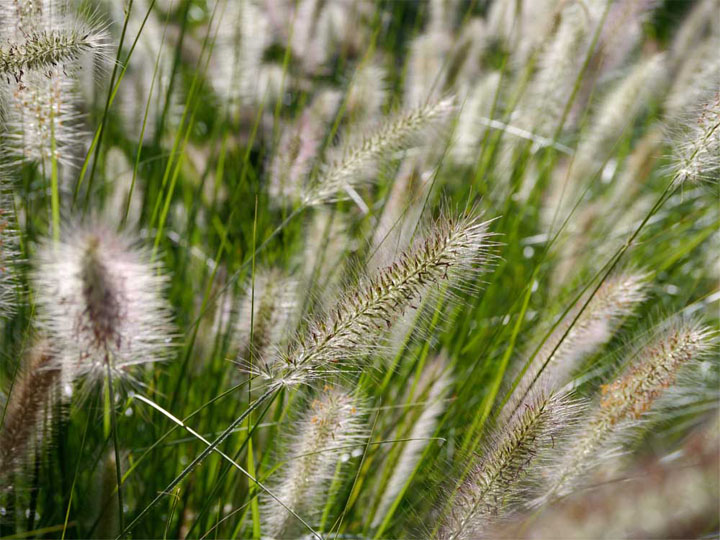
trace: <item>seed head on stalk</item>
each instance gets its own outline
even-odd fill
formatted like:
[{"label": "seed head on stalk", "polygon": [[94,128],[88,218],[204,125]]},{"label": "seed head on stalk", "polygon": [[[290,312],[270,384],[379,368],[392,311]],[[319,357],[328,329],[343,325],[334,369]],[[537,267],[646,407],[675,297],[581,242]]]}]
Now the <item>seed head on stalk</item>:
[{"label": "seed head on stalk", "polygon": [[307,383],[338,371],[339,364],[352,360],[358,360],[375,350],[384,334],[414,302],[437,291],[437,285],[447,279],[450,284],[448,294],[474,285],[476,275],[485,269],[492,257],[489,251],[493,244],[490,240],[489,221],[481,221],[477,212],[470,210],[457,217],[451,217],[445,214],[435,221],[424,238],[418,241],[390,266],[360,280],[359,284],[344,293],[337,304],[326,316],[317,318],[309,323],[305,332],[297,337],[287,351],[277,356],[263,375],[277,385],[291,385]]},{"label": "seed head on stalk", "polygon": [[101,226],[80,226],[72,229],[56,244],[47,240],[41,245],[37,255],[34,279],[40,322],[57,349],[62,366],[72,377],[104,378],[108,364],[116,378],[125,379],[129,378],[128,367],[162,360],[169,354],[171,341],[169,308],[160,293],[165,285],[165,277],[159,273],[158,265],[150,263],[146,251],[137,248],[126,238],[116,234]]}]

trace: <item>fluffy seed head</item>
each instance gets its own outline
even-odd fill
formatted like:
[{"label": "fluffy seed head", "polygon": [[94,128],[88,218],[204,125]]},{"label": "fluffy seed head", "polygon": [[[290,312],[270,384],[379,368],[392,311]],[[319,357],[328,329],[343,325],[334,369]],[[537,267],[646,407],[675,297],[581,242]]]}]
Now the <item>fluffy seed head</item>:
[{"label": "fluffy seed head", "polygon": [[102,47],[104,39],[103,34],[92,32],[82,32],[75,30],[67,32],[51,30],[42,30],[26,36],[24,42],[17,43],[11,42],[0,49],[0,73],[13,76],[17,82],[21,81],[25,72],[30,71],[40,71],[77,60],[85,52]]},{"label": "fluffy seed head", "polygon": [[675,323],[658,338],[641,352],[627,373],[610,384],[603,386],[600,404],[604,421],[611,426],[627,419],[639,419],[663,392],[674,383],[680,368],[704,356],[712,347],[712,334],[710,330],[696,323]]},{"label": "fluffy seed head", "polygon": [[453,99],[444,99],[409,111],[382,123],[376,130],[365,136],[354,138],[332,150],[330,156],[316,181],[307,187],[302,199],[305,205],[313,206],[346,198],[376,170],[380,160],[392,152],[405,149],[417,143],[420,138],[448,118],[453,110]]},{"label": "fluffy seed head", "polygon": [[[356,401],[342,390],[326,388],[321,395],[314,399],[302,419],[298,423],[286,459],[278,479],[271,484],[270,491],[286,506],[305,519],[318,508],[322,508],[322,499],[341,453],[352,451],[348,446],[361,443],[364,438],[363,420]],[[274,498],[266,497],[260,514],[263,518],[263,533],[274,538],[296,537],[303,530],[295,518]]]},{"label": "fluffy seed head", "polygon": [[710,101],[704,104],[694,123],[690,124],[684,136],[677,144],[676,150],[673,155],[676,180],[677,184],[692,183],[697,183],[702,181],[717,182],[720,175],[720,90]]},{"label": "fluffy seed head", "polygon": [[94,21],[86,24],[73,14],[66,1],[56,2],[12,2],[8,5],[0,6],[4,19],[0,34],[8,44],[0,53],[0,71],[6,73],[0,82],[3,108],[5,113],[3,154],[10,160],[35,162],[45,166],[45,174],[49,174],[50,160],[55,159],[62,164],[72,164],[73,152],[82,135],[78,122],[80,114],[75,106],[77,96],[75,81],[80,58],[90,54],[104,57],[106,53],[105,30]]},{"label": "fluffy seed head", "polygon": [[539,67],[531,83],[520,109],[523,116],[520,120],[521,126],[543,136],[551,136],[556,128],[581,67],[583,56],[590,41],[590,37],[602,10],[603,0],[593,0],[589,2],[568,2],[562,10],[560,22],[555,34],[542,51],[539,60]]},{"label": "fluffy seed head", "polygon": [[359,285],[349,290],[328,315],[311,322],[307,330],[274,365],[283,367],[269,376],[277,384],[292,384],[305,383],[337,371],[337,364],[345,360],[361,358],[378,347],[376,343],[412,303],[444,279],[449,279],[456,288],[473,284],[475,275],[489,262],[489,222],[482,222],[476,213],[470,211],[457,218],[443,216],[435,222],[427,236],[407,251],[392,265],[361,281]]},{"label": "fluffy seed head", "polygon": [[255,0],[240,2],[229,0],[218,4],[216,16],[216,38],[209,70],[210,82],[218,96],[234,108],[242,104],[262,102],[267,86],[263,84],[261,73],[264,67],[262,62],[264,49],[270,44],[271,37],[268,17]]},{"label": "fluffy seed head", "polygon": [[[255,277],[254,290],[253,294],[251,281],[246,287],[246,293],[241,305],[237,325],[237,337],[239,349],[239,358],[244,361],[248,361],[252,355],[254,360],[263,363],[281,346],[292,331],[298,308],[298,285],[296,281],[287,277],[277,268],[258,272]],[[251,344],[251,320],[252,322],[252,347]]]},{"label": "fluffy seed head", "polygon": [[108,364],[118,378],[128,378],[127,367],[163,359],[169,352],[169,309],[159,292],[164,288],[165,278],[159,274],[157,265],[149,263],[146,253],[133,247],[129,241],[101,227],[76,227],[58,244],[47,241],[41,245],[35,261],[34,281],[41,323],[56,347],[64,369],[74,377],[103,378]]},{"label": "fluffy seed head", "polygon": [[452,508],[444,517],[439,537],[445,539],[467,539],[476,538],[510,514],[527,500],[529,491],[538,479],[539,469],[536,462],[547,450],[554,448],[556,439],[571,420],[577,416],[578,406],[566,397],[539,392],[532,396],[524,410],[507,423],[495,434],[493,443],[455,495]]},{"label": "fluffy seed head", "polygon": [[39,444],[49,423],[49,416],[52,412],[51,406],[57,386],[60,381],[61,371],[53,363],[53,357],[46,341],[42,340],[35,345],[28,358],[26,365],[18,381],[14,384],[6,406],[0,432],[0,492],[12,482],[12,473],[18,470],[32,455],[32,448]]},{"label": "fluffy seed head", "polygon": [[604,161],[609,150],[625,129],[632,127],[632,121],[639,111],[662,85],[666,68],[664,54],[660,53],[639,63],[601,103],[590,124],[591,128],[581,142],[576,153],[574,170],[580,183],[596,164]]},{"label": "fluffy seed head", "polygon": [[557,502],[536,518],[525,516],[494,536],[498,538],[530,539],[543,540],[550,538],[577,539],[659,538],[696,537],[700,531],[712,529],[717,519],[717,495],[720,488],[720,426],[716,421],[692,434],[679,450],[648,462],[644,460],[637,462],[627,474],[623,474],[621,484],[615,481],[600,484]]},{"label": "fluffy seed head", "polygon": [[623,374],[613,382],[603,386],[600,398],[590,417],[572,438],[574,442],[570,452],[559,461],[549,472],[550,488],[538,500],[538,505],[570,493],[590,470],[603,461],[606,457],[615,455],[617,443],[627,436],[658,399],[675,381],[681,369],[685,369],[705,357],[714,347],[714,334],[696,321],[670,320],[648,344],[633,355],[632,363]]}]

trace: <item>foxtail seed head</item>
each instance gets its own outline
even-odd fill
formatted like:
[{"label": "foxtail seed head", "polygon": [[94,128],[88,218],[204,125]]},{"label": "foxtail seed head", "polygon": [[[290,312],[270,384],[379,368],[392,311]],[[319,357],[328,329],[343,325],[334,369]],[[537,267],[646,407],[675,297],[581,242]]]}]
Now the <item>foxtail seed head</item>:
[{"label": "foxtail seed head", "polygon": [[455,495],[452,508],[444,517],[438,538],[451,540],[476,538],[524,504],[540,480],[538,462],[550,448],[554,448],[558,437],[567,426],[577,416],[579,403],[570,401],[566,396],[536,392],[528,401],[524,409],[509,422],[504,424],[493,438],[494,442],[478,463]]},{"label": "foxtail seed head", "polygon": [[165,283],[164,277],[158,273],[157,265],[150,263],[146,253],[133,247],[128,240],[100,226],[76,228],[57,244],[47,241],[39,249],[34,277],[41,323],[56,347],[64,368],[73,377],[103,378],[107,364],[119,378],[128,378],[127,368],[133,365],[161,360],[168,354],[170,320],[168,306],[160,295]]},{"label": "foxtail seed head", "polygon": [[587,301],[587,295],[583,296],[567,314],[548,338],[526,370],[515,389],[513,399],[506,405],[501,414],[501,418],[506,418],[515,411],[520,409],[531,386],[558,388],[566,383],[567,379],[578,366],[579,362],[607,342],[613,335],[623,319],[631,315],[637,306],[646,299],[647,274],[640,272],[627,272],[612,276],[603,283],[580,315],[578,314]]},{"label": "foxtail seed head", "polygon": [[399,257],[394,264],[361,281],[359,285],[349,290],[326,317],[321,317],[309,323],[307,330],[274,365],[279,366],[268,375],[274,384],[287,385],[306,383],[337,371],[338,364],[344,361],[361,358],[378,347],[377,343],[408,307],[424,295],[433,292],[433,287],[447,278],[456,289],[473,284],[475,275],[484,269],[490,259],[489,248],[493,245],[490,241],[489,222],[482,222],[474,211],[468,211],[457,218],[443,216],[434,223],[427,235]]},{"label": "foxtail seed head", "polygon": [[33,347],[24,370],[19,379],[13,386],[5,410],[2,424],[0,428],[0,492],[12,483],[12,474],[20,468],[32,455],[33,448],[40,445],[45,430],[49,424],[49,415],[53,413],[51,405],[61,376],[61,371],[54,363],[50,349],[46,340],[41,340]]},{"label": "foxtail seed head", "polygon": [[590,417],[572,439],[574,443],[570,450],[550,472],[550,489],[538,499],[538,505],[573,491],[586,474],[607,456],[615,454],[613,447],[636,426],[657,400],[676,380],[679,371],[705,357],[713,349],[715,338],[711,331],[696,321],[676,320],[669,321],[648,344],[633,355],[632,363],[621,376],[611,383],[602,387],[601,395]]},{"label": "foxtail seed head", "polygon": [[452,99],[448,98],[428,104],[398,115],[383,123],[374,131],[364,136],[350,138],[348,142],[331,150],[329,159],[321,170],[319,178],[305,189],[302,199],[304,205],[313,206],[346,198],[349,192],[367,180],[377,168],[379,161],[394,151],[403,150],[418,143],[419,139],[448,118],[454,109]]},{"label": "foxtail seed head", "polygon": [[[359,444],[364,438],[363,421],[356,402],[351,396],[341,390],[326,388],[310,405],[303,418],[299,421],[286,458],[286,463],[270,491],[286,506],[302,517],[310,515],[322,506],[322,498],[331,479],[340,455],[351,451],[350,445]],[[261,512],[263,519],[263,533],[273,538],[283,538],[296,537],[301,530],[299,522],[276,499],[266,497]]]},{"label": "foxtail seed head", "polygon": [[673,156],[677,184],[692,183],[697,183],[702,181],[717,182],[720,175],[720,91],[718,91],[712,99],[704,104],[694,123],[689,126],[686,134],[678,143]]}]

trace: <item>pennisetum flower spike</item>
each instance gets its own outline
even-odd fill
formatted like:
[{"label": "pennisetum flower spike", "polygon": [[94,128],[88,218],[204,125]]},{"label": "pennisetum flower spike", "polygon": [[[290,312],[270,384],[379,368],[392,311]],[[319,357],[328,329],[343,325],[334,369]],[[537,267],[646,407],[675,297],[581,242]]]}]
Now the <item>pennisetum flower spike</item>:
[{"label": "pennisetum flower spike", "polygon": [[720,175],[720,91],[718,91],[712,99],[704,104],[694,123],[691,123],[684,137],[678,141],[673,157],[674,163],[676,184],[697,183],[702,181],[717,182]]},{"label": "pennisetum flower spike", "polygon": [[602,387],[601,395],[590,416],[570,439],[572,446],[548,472],[548,490],[536,500],[539,505],[572,492],[585,475],[608,455],[614,455],[614,448],[638,423],[667,389],[675,383],[678,373],[707,356],[714,346],[714,335],[708,328],[695,321],[671,319],[652,339],[648,344],[633,355],[632,362],[621,376],[611,383]]},{"label": "pennisetum flower spike", "polygon": [[243,361],[264,362],[272,352],[285,344],[294,326],[299,305],[298,298],[298,282],[290,278],[277,269],[259,270],[254,278],[254,291],[252,280],[246,287],[246,292],[239,310],[236,336],[239,349],[239,359]]},{"label": "pennisetum flower spike", "polygon": [[0,427],[0,492],[12,483],[12,474],[26,462],[34,447],[40,444],[52,413],[51,405],[61,378],[61,370],[56,366],[47,342],[41,339],[33,348],[28,358],[27,365],[19,380],[13,385]]},{"label": "pennisetum flower spike", "polygon": [[41,245],[36,258],[34,280],[40,323],[57,349],[63,368],[73,378],[82,377],[94,380],[102,380],[110,369],[114,377],[121,380],[130,378],[129,367],[164,359],[169,353],[171,340],[169,307],[161,295],[166,280],[156,264],[150,263],[146,252],[133,246],[131,241],[101,226],[80,226],[72,229],[57,243],[46,241]]},{"label": "pennisetum flower spike", "polygon": [[502,426],[494,436],[488,451],[480,459],[453,497],[451,507],[443,516],[438,538],[450,540],[477,538],[527,501],[529,491],[539,480],[537,462],[544,453],[555,446],[557,439],[570,422],[577,416],[579,404],[561,395],[540,391],[533,394],[521,412]]},{"label": "pennisetum flower spike", "polygon": [[285,508],[289,508],[301,516],[312,514],[317,508],[319,500],[322,506],[322,497],[332,476],[341,453],[351,451],[348,446],[361,443],[365,436],[362,418],[355,399],[343,391],[327,387],[320,396],[312,401],[309,409],[298,423],[282,472],[271,490],[277,498],[268,497],[264,500],[261,513],[263,517],[263,534],[273,538],[297,537],[300,523]]},{"label": "pennisetum flower spike", "polygon": [[105,28],[94,19],[86,23],[72,13],[67,1],[54,2],[8,2],[0,7],[4,18],[0,36],[7,44],[0,51],[1,95],[5,115],[3,142],[0,148],[2,155],[12,162],[35,162],[45,168],[44,174],[49,175],[52,159],[62,164],[72,164],[73,152],[82,135],[78,120],[81,115],[75,104],[77,97],[75,76],[81,59],[90,56],[102,58],[107,56]]},{"label": "pennisetum flower spike", "polygon": [[67,31],[45,30],[35,32],[26,36],[23,42],[11,42],[0,48],[0,75],[11,75],[20,83],[25,72],[32,71],[41,71],[75,61],[85,52],[96,50],[101,51],[104,46],[104,35],[100,32],[76,28]]},{"label": "pennisetum flower spike", "polygon": [[418,139],[446,120],[454,109],[453,99],[448,98],[417,107],[398,115],[381,124],[375,131],[361,137],[352,137],[345,143],[331,150],[330,155],[316,180],[306,187],[302,200],[304,206],[314,206],[354,196],[354,189],[363,183],[377,168],[379,161],[394,151],[405,149],[417,143]]},{"label": "pennisetum flower spike", "polygon": [[305,333],[297,338],[286,353],[279,356],[269,367],[269,371],[261,374],[277,385],[304,384],[337,371],[338,362],[361,358],[378,347],[375,343],[415,300],[432,291],[434,286],[447,279],[457,287],[472,284],[472,278],[486,266],[491,257],[489,253],[490,243],[489,222],[482,222],[475,211],[471,210],[456,218],[443,216],[435,222],[427,235],[397,259],[394,264],[376,273],[345,293],[334,309],[326,316],[310,322]]}]

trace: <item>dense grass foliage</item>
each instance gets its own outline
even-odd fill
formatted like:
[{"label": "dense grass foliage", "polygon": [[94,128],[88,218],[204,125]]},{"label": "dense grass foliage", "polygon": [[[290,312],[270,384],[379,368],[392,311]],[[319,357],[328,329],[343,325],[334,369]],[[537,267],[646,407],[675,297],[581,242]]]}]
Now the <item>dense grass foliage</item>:
[{"label": "dense grass foliage", "polygon": [[711,537],[718,532],[720,261],[720,2],[716,0],[388,0],[0,0],[0,325],[0,538],[550,538]]}]

